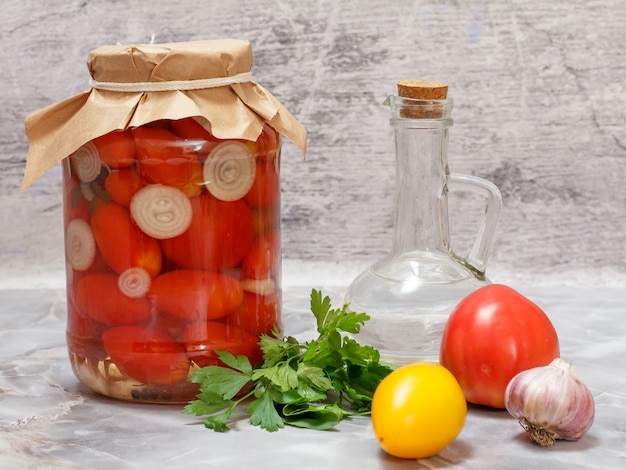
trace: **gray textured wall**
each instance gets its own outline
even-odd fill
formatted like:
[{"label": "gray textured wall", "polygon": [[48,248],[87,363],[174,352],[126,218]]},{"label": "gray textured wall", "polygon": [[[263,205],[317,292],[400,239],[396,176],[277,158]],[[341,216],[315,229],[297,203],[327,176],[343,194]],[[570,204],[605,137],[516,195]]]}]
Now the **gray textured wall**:
[{"label": "gray textured wall", "polygon": [[[386,253],[391,241],[394,180],[393,142],[386,109],[381,104],[400,78],[418,78],[448,82],[456,104],[450,144],[451,169],[492,179],[503,191],[504,209],[488,271],[492,278],[513,275],[530,279],[551,275],[608,282],[626,278],[626,198],[622,183],[626,170],[626,4],[623,0],[489,1],[323,0],[193,1],[3,0],[0,21],[0,179],[0,285],[60,282],[63,268],[60,178],[58,167],[24,193],[18,192],[27,146],[22,127],[25,114],[88,88],[86,61],[89,50],[108,43],[164,42],[231,37],[250,39],[255,55],[254,79],[271,90],[309,130],[309,155],[304,163],[292,145],[285,145],[283,164],[283,233],[285,258],[365,265]],[[453,219],[454,240],[460,252],[472,237],[471,217],[460,216]],[[456,213],[473,214],[470,201],[456,201]]]}]

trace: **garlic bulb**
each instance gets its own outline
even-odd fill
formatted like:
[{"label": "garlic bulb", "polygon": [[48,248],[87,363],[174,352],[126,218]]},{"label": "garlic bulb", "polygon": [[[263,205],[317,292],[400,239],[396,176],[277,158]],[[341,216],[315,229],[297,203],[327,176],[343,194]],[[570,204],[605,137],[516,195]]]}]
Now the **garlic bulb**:
[{"label": "garlic bulb", "polygon": [[511,379],[505,391],[505,406],[508,412],[519,421],[529,434],[531,439],[542,446],[552,446],[556,439],[577,440],[584,436],[591,426],[594,418],[594,403],[592,394],[583,382],[575,375],[573,365],[565,360],[556,358],[549,365],[530,369],[519,373]]}]

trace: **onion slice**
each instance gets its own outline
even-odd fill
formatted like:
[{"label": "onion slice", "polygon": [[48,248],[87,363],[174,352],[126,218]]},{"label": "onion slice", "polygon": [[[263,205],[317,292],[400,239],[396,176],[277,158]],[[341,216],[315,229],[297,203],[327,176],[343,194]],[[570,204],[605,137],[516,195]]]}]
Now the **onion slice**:
[{"label": "onion slice", "polygon": [[259,279],[244,279],[240,281],[241,287],[246,291],[259,295],[268,295],[276,293],[277,289],[277,285],[275,280],[271,278]]},{"label": "onion slice", "polygon": [[138,267],[131,267],[121,273],[118,278],[118,286],[121,292],[128,297],[133,298],[139,298],[144,296],[149,290],[151,282],[151,278],[148,272],[144,268]]},{"label": "onion slice", "polygon": [[222,201],[232,201],[240,199],[246,195],[252,186],[255,177],[256,165],[254,156],[249,146],[239,141],[228,141],[220,144],[213,149],[206,160],[203,167],[204,184],[211,194]]},{"label": "onion slice", "polygon": [[101,171],[102,162],[97,149],[95,145],[90,141],[82,146],[72,154],[70,156],[71,165],[80,182],[87,183],[94,181],[99,175]]},{"label": "onion slice", "polygon": [[96,195],[91,183],[81,183],[79,187],[82,194],[86,201],[92,202],[96,199]]},{"label": "onion slice", "polygon": [[90,225],[84,219],[73,219],[68,225],[66,229],[65,246],[67,259],[72,268],[79,271],[84,271],[88,269],[94,261],[96,253],[96,242]]},{"label": "onion slice", "polygon": [[177,236],[186,231],[192,220],[192,205],[187,196],[181,191],[175,187],[158,184],[150,184],[137,191],[131,200],[129,208],[134,221],[144,233],[157,239],[165,239]]}]

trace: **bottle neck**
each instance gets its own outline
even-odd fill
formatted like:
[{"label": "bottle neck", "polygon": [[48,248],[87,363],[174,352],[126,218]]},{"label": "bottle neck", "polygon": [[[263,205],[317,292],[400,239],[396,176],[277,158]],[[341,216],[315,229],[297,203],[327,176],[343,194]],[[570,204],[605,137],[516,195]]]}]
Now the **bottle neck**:
[{"label": "bottle neck", "polygon": [[449,245],[448,212],[446,190],[446,183],[448,170],[447,159],[448,129],[446,124],[430,127],[422,126],[418,128],[407,126],[395,126],[396,160],[396,185],[393,253],[397,254],[416,251],[436,253],[446,253]]}]

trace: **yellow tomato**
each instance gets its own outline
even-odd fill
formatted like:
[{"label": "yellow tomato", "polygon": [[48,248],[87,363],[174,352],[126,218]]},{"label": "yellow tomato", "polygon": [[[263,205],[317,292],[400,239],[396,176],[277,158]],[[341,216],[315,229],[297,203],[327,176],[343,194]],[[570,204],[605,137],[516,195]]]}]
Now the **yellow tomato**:
[{"label": "yellow tomato", "polygon": [[419,362],[400,367],[383,379],[374,393],[371,410],[373,429],[380,446],[388,453],[396,457],[416,459],[430,457],[440,452],[458,436],[464,425],[467,412],[467,404],[462,390],[453,375],[444,367],[436,363]]}]

